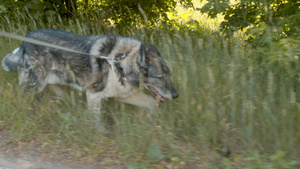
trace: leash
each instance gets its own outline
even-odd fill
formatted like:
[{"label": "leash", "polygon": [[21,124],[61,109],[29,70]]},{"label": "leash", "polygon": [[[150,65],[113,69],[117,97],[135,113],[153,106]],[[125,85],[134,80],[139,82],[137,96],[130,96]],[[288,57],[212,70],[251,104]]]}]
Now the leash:
[{"label": "leash", "polygon": [[127,57],[129,53],[129,52],[117,57],[116,59],[113,59],[107,56],[101,56],[91,55],[91,54],[79,51],[64,47],[53,44],[46,42],[30,38],[23,36],[18,35],[10,33],[4,31],[0,31],[0,36],[6,37],[14,39],[31,43],[38,45],[62,50],[74,53],[91,56],[96,58],[105,59],[110,65],[115,79],[116,75],[116,74],[113,68],[113,66],[116,66],[117,69],[121,75],[121,78],[124,77],[124,72],[123,74],[122,69],[118,63],[118,61],[119,61]]},{"label": "leash", "polygon": [[[87,53],[86,53],[71,49],[56,45],[42,41],[26,37],[2,31],[0,31],[0,36],[6,37],[19,40],[35,44],[48,47],[54,48],[62,50],[71,52],[85,55],[92,55]],[[93,56],[96,57],[98,56]],[[102,57],[101,55],[100,57]]]},{"label": "leash", "polygon": [[118,61],[126,57],[127,55],[125,54],[120,57],[121,58],[113,59],[112,58],[105,56],[101,56],[91,55],[91,54],[79,51],[64,47],[53,44],[46,42],[30,38],[27,37],[14,34],[3,31],[0,31],[0,36],[6,37],[23,41],[31,43],[38,45],[43,46],[54,48],[66,51],[74,53],[76,53],[84,55],[92,56],[98,58],[104,59],[108,61],[108,60],[117,61]]}]

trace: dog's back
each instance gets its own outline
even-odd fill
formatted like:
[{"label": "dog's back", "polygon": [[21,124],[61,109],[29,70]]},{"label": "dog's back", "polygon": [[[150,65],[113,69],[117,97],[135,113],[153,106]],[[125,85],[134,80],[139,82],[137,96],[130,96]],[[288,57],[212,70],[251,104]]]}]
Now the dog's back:
[{"label": "dog's back", "polygon": [[[26,37],[34,39],[51,44],[53,44],[71,49],[73,49],[80,52],[89,53],[91,47],[95,42],[101,35],[97,35],[85,36],[74,34],[63,30],[55,29],[40,29],[42,30],[38,30],[30,32],[26,35]],[[29,45],[33,45],[37,48],[34,49],[43,48],[47,48],[44,46],[38,45],[26,42],[23,42],[24,48],[27,49]],[[55,51],[55,48],[50,49]],[[59,51],[62,52],[67,52],[65,51]]]},{"label": "dog's back", "polygon": [[[88,53],[90,51],[91,47],[99,36],[82,36],[71,33],[63,30],[53,29],[42,29],[27,33],[26,37],[48,43],[53,44],[71,49],[73,49],[84,53]],[[68,56],[68,52],[53,48],[27,42],[22,42],[21,47],[15,49],[12,53],[8,54],[3,58],[2,63],[2,67],[8,72],[13,71],[18,69],[21,65],[24,60],[24,55],[25,53],[30,56],[35,56],[39,55],[43,57],[48,57],[41,55],[46,54],[41,51],[48,51],[54,53],[59,53],[60,56]],[[62,55],[64,53],[67,55]]]}]

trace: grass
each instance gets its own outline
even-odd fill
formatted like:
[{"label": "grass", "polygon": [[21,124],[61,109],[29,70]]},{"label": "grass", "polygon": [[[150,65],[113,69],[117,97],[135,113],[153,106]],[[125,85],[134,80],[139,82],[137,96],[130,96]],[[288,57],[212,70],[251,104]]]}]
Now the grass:
[{"label": "grass", "polygon": [[[287,75],[294,72],[294,67],[299,67],[296,56],[294,58],[293,67],[289,63],[279,68],[273,65],[265,65],[249,59],[255,53],[254,49],[244,47],[240,37],[236,37],[229,40],[203,31],[202,37],[192,37],[182,33],[171,34],[157,30],[136,30],[132,32],[119,32],[113,29],[103,28],[97,29],[97,23],[81,20],[70,21],[67,25],[52,18],[53,22],[46,23],[42,21],[32,19],[33,26],[25,22],[26,18],[20,15],[18,22],[4,18],[0,29],[22,35],[27,32],[39,28],[53,27],[65,29],[72,32],[81,34],[98,33],[116,33],[137,38],[147,43],[152,43],[157,46],[170,67],[174,84],[180,94],[179,98],[160,105],[157,118],[150,116],[145,110],[109,100],[104,102],[102,123],[110,130],[110,135],[103,135],[95,129],[86,108],[85,97],[83,93],[65,87],[70,96],[62,99],[56,98],[54,94],[48,91],[36,96],[21,90],[17,85],[17,72],[8,73],[0,69],[0,127],[12,134],[11,143],[30,146],[40,145],[45,152],[52,153],[64,160],[74,160],[82,158],[101,159],[104,165],[115,163],[122,163],[129,168],[163,168],[168,165],[181,168],[299,168],[300,146],[300,111],[298,83]],[[19,41],[11,39],[0,37],[0,56],[4,56],[20,45]],[[229,149],[232,154],[228,157]]]}]

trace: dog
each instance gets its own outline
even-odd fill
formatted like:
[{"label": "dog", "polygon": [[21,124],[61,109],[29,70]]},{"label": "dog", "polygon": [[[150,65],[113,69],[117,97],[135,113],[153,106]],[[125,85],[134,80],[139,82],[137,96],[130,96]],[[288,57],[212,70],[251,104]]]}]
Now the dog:
[{"label": "dog", "polygon": [[[164,60],[161,56],[157,48],[153,45],[149,44],[148,48],[139,40],[132,38],[115,35],[95,35],[83,36],[71,33],[63,30],[53,29],[42,29],[27,33],[26,37],[58,46],[60,46],[79,52],[73,52],[23,41],[21,46],[3,58],[2,63],[3,68],[8,72],[18,70],[19,74],[18,78],[20,86],[31,88],[36,88],[37,92],[42,92],[48,84],[57,85],[68,85],[80,91],[85,91],[89,110],[100,115],[101,109],[101,100],[107,98],[116,98],[122,102],[149,109],[150,113],[155,111],[156,101],[164,102],[168,99],[178,98],[178,94],[170,78],[170,71]],[[147,89],[152,92],[155,98],[144,93],[140,87]],[[60,95],[61,92],[59,88],[55,88],[54,92]]]}]

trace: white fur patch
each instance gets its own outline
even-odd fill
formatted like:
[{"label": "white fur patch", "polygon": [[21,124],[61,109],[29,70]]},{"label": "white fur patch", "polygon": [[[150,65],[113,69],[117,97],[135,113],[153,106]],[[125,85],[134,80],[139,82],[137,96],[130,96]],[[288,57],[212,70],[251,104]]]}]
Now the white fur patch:
[{"label": "white fur patch", "polygon": [[77,84],[72,84],[74,83],[70,84],[67,84],[70,86],[75,89],[80,90],[78,91],[83,91],[85,89]]},{"label": "white fur patch", "polygon": [[8,54],[3,58],[2,62],[2,66],[5,71],[10,72],[12,70],[9,65],[6,64],[9,63],[13,63],[17,64],[19,60],[19,56],[15,54],[20,50],[20,46],[19,48],[16,48],[13,52],[13,53]]},{"label": "white fur patch", "polygon": [[53,73],[50,72],[48,78],[48,84],[52,84],[65,85],[71,86],[71,87],[80,91],[83,91],[84,89],[83,87],[79,86],[80,85],[74,83],[70,83],[66,84],[67,83],[62,83],[60,78]]},{"label": "white fur patch", "polygon": [[11,70],[6,66],[5,61],[5,57],[2,61],[2,66],[5,71],[9,72]]},{"label": "white fur patch", "polygon": [[14,49],[13,54],[15,54],[20,50],[20,46],[19,48]]}]

